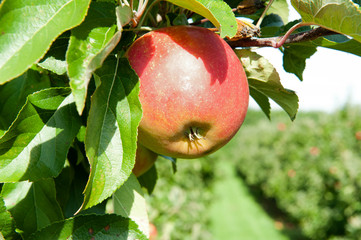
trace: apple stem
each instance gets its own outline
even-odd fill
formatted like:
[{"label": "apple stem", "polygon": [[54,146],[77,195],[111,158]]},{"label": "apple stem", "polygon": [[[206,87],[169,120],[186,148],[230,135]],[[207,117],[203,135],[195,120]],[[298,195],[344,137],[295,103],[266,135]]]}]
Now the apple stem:
[{"label": "apple stem", "polygon": [[189,139],[189,140],[193,142],[193,141],[198,140],[203,138],[199,133],[199,129],[195,127],[190,127],[189,132],[186,133],[186,134]]}]

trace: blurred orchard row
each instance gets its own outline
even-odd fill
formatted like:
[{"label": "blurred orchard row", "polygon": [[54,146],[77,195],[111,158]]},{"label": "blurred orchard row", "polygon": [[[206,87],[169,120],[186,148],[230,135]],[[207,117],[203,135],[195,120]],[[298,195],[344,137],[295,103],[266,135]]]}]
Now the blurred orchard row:
[{"label": "blurred orchard row", "polygon": [[[156,164],[160,177],[155,188],[156,194],[147,196],[150,220],[154,223],[158,232],[157,239],[221,239],[217,236],[227,236],[227,239],[338,239],[361,239],[361,110],[354,106],[347,106],[333,113],[309,112],[300,112],[293,123],[283,112],[273,112],[271,122],[261,112],[253,111],[248,113],[244,126],[231,142],[218,152],[205,158],[193,161],[178,159],[177,170],[174,175],[170,161],[160,158]],[[239,190],[231,188],[227,189],[232,184],[238,186]]]}]

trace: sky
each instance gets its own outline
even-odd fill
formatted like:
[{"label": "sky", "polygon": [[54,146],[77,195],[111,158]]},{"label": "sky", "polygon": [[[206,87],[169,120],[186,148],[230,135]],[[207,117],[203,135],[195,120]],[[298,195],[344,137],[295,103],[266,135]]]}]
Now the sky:
[{"label": "sky", "polygon": [[[282,84],[286,88],[296,91],[299,98],[299,111],[305,111],[318,110],[330,112],[343,107],[346,103],[357,104],[361,104],[361,57],[339,51],[319,47],[316,52],[311,58],[306,60],[306,68],[303,74],[303,83],[295,75],[284,72],[282,65],[282,55],[278,49],[268,48],[263,48],[256,51],[267,58],[274,66],[277,70],[280,76]],[[299,19],[298,13],[290,6],[290,20]],[[250,108],[259,109],[258,105],[252,99],[250,102]],[[280,109],[276,103],[271,104],[272,109]]]}]

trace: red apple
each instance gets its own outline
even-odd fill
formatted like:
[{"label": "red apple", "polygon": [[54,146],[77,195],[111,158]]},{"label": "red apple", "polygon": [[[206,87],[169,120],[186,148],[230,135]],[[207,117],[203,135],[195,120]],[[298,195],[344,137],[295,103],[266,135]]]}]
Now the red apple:
[{"label": "red apple", "polygon": [[155,153],[138,143],[137,146],[135,164],[133,169],[133,173],[134,173],[137,178],[146,172],[152,167],[158,156],[159,155]]},{"label": "red apple", "polygon": [[127,56],[132,67],[140,78],[140,99],[143,110],[143,116],[139,128],[139,140],[142,145],[157,153],[176,158],[196,158],[215,151],[228,142],[237,132],[244,120],[248,106],[249,92],[247,78],[239,59],[227,43],[216,34],[204,28],[185,26],[174,26],[152,31],[142,36],[133,43],[127,52]]}]

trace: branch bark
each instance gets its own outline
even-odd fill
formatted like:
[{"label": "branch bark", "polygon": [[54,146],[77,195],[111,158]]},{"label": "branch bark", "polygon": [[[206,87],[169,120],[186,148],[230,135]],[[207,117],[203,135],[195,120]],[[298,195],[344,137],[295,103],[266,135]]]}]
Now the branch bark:
[{"label": "branch bark", "polygon": [[[235,41],[228,41],[228,43],[232,48],[243,47],[273,47],[278,48],[284,44],[296,43],[301,42],[307,41],[314,40],[320,37],[336,34],[339,34],[335,32],[321,27],[319,27],[308,31],[290,35],[284,42],[283,41],[283,36],[267,38],[246,38]],[[279,43],[281,42],[283,42],[284,43],[280,44]]]}]

